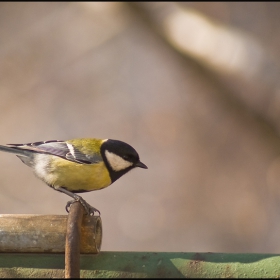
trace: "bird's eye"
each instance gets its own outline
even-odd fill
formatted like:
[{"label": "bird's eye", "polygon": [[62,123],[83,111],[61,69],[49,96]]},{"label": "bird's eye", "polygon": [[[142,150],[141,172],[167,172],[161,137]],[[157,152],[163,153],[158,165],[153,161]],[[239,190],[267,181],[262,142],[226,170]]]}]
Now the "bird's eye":
[{"label": "bird's eye", "polygon": [[128,155],[124,155],[123,158],[125,160],[129,160],[129,156]]}]

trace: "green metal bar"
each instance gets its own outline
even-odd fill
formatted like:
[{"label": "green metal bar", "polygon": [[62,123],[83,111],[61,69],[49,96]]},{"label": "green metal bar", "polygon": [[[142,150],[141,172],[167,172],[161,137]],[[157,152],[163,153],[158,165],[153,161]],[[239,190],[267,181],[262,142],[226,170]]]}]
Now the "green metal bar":
[{"label": "green metal bar", "polygon": [[[280,278],[280,255],[268,254],[236,254],[214,253],[182,253],[160,252],[156,253],[150,252],[102,252],[98,254],[81,254],[81,269],[80,274],[81,278],[106,278],[110,277],[135,278],[178,278],[182,277],[195,278]],[[64,277],[64,254],[4,253],[0,253],[0,278],[12,278],[41,278]]]}]

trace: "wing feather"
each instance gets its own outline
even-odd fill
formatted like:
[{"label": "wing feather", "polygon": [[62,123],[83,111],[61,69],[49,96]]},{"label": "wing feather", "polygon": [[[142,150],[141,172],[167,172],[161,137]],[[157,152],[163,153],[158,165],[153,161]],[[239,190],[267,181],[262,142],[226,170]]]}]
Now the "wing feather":
[{"label": "wing feather", "polygon": [[28,150],[37,153],[41,153],[48,154],[60,157],[67,160],[77,163],[84,164],[91,164],[96,163],[101,161],[102,159],[100,155],[89,155],[85,154],[73,146],[73,145],[61,140],[51,140],[47,141],[42,141],[30,143],[22,144],[8,144],[8,146],[13,147],[20,150]]}]

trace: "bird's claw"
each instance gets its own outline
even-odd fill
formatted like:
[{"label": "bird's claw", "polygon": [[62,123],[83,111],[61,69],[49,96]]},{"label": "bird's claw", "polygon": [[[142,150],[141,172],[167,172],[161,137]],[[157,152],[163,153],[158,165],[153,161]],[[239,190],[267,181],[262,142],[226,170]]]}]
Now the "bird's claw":
[{"label": "bird's claw", "polygon": [[80,198],[75,199],[67,202],[65,209],[69,214],[69,210],[72,204],[77,201],[81,203],[85,210],[87,215],[92,216],[94,216],[94,213],[97,212],[98,212],[99,217],[100,215],[100,211],[87,203],[85,200],[80,197]]},{"label": "bird's claw", "polygon": [[75,202],[77,201],[75,200],[70,200],[72,201],[68,201],[65,207],[65,208],[67,212],[68,214],[69,212],[70,206]]}]

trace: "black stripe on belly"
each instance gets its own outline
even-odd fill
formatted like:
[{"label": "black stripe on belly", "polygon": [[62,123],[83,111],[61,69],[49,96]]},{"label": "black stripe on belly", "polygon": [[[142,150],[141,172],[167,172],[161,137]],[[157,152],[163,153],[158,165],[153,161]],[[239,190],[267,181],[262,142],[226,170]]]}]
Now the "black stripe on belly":
[{"label": "black stripe on belly", "polygon": [[[74,193],[83,193],[88,192],[93,190],[89,190],[79,189],[77,190],[70,190],[68,191],[70,191]],[[65,189],[69,190],[68,189],[66,187]]]},{"label": "black stripe on belly", "polygon": [[[81,193],[94,191],[103,189],[104,188],[106,187],[101,187],[103,188],[94,189],[90,189],[86,190],[82,189],[75,190],[71,190],[71,192],[76,193]],[[69,190],[66,188],[65,188],[65,189]]]}]

